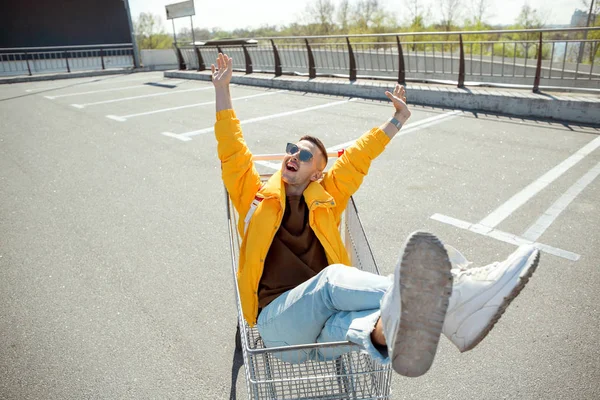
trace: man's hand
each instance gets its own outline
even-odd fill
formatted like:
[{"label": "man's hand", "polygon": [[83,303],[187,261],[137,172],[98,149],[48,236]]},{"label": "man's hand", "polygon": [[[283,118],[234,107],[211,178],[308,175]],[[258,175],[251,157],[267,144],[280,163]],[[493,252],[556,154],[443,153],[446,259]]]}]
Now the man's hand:
[{"label": "man's hand", "polygon": [[219,53],[217,59],[217,67],[213,64],[211,65],[212,77],[212,81],[215,88],[225,88],[229,86],[231,80],[233,69],[233,63],[232,58],[223,53]]},{"label": "man's hand", "polygon": [[214,64],[211,65],[212,77],[212,81],[215,88],[216,108],[216,112],[229,109],[233,109],[232,101],[229,89],[230,82],[232,77],[233,67],[233,59],[225,54],[219,53],[217,59],[217,69]]},{"label": "man's hand", "polygon": [[395,112],[394,117],[403,124],[408,120],[411,115],[411,113],[407,105],[406,92],[404,87],[396,83],[393,93],[386,91],[385,93],[387,97],[391,100],[395,108]]}]

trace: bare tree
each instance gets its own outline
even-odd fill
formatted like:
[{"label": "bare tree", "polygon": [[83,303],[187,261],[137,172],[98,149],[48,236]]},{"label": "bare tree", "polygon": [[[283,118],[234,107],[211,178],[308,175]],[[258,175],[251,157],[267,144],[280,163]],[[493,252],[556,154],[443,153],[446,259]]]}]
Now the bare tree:
[{"label": "bare tree", "polygon": [[320,33],[329,34],[334,24],[333,20],[333,16],[335,8],[332,0],[315,0],[306,6],[305,14],[310,23],[319,25]]},{"label": "bare tree", "polygon": [[358,26],[360,30],[366,30],[376,21],[382,20],[382,15],[384,12],[383,8],[379,0],[358,0],[354,8],[353,15],[353,22]]},{"label": "bare tree", "polygon": [[590,12],[592,13],[588,15],[592,18],[590,18],[590,26],[594,26],[594,17],[598,15],[600,12],[600,1],[596,0],[581,0],[581,2],[584,6],[586,10],[592,11]]},{"label": "bare tree", "polygon": [[[583,5],[589,10],[587,14],[586,27],[592,26],[596,26],[596,18],[600,11],[600,1],[588,0],[582,0]],[[589,57],[590,63],[594,58],[594,56],[597,50],[597,42],[594,47],[590,42],[590,52]],[[581,42],[579,47],[580,47],[578,58],[578,63],[581,63],[583,59],[585,45]],[[585,31],[583,37],[584,40],[588,39],[588,33],[589,32]]]},{"label": "bare tree", "polygon": [[474,22],[477,24],[482,24],[485,18],[490,17],[490,10],[491,0],[472,0],[471,5],[472,13],[474,17]]},{"label": "bare tree", "polygon": [[462,4],[461,0],[440,0],[440,4],[442,16],[442,23],[446,31],[451,30],[452,23],[454,22],[460,12],[460,8]]},{"label": "bare tree", "polygon": [[351,9],[350,8],[349,0],[342,0],[338,7],[337,14],[337,21],[341,28],[343,33],[347,33],[348,27],[349,27],[350,13]]},{"label": "bare tree", "polygon": [[425,26],[425,19],[428,12],[422,0],[404,0],[405,9],[407,10],[410,18],[410,21],[409,21],[411,29],[417,30]]}]

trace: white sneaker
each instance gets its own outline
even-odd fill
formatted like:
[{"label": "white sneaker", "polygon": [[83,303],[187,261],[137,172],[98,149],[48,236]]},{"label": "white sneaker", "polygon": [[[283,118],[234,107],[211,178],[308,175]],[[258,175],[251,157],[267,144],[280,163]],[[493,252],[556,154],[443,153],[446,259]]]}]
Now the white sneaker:
[{"label": "white sneaker", "polygon": [[428,233],[419,232],[411,234],[405,243],[401,257],[395,269],[394,284],[383,297],[381,303],[381,317],[384,334],[394,370],[399,374],[410,377],[417,377],[428,371],[434,359],[448,305],[448,301],[452,288],[451,265],[443,245],[436,237]]},{"label": "white sneaker", "polygon": [[[481,342],[493,327],[513,299],[518,295],[534,272],[539,262],[540,252],[534,247],[530,245],[522,245],[503,262],[498,262],[482,267],[466,269],[460,268],[453,268],[452,273],[454,277],[453,289],[442,332],[463,352],[471,350]],[[463,255],[458,253],[465,260]]]}]

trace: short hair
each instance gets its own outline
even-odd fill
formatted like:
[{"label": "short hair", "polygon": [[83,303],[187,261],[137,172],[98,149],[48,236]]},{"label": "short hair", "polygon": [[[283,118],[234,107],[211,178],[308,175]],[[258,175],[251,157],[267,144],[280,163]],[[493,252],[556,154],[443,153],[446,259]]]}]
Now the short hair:
[{"label": "short hair", "polygon": [[321,153],[325,162],[325,164],[323,168],[324,169],[328,162],[328,158],[327,151],[324,145],[321,140],[313,136],[309,135],[305,135],[300,138],[300,141],[305,140],[310,142],[317,146]]}]

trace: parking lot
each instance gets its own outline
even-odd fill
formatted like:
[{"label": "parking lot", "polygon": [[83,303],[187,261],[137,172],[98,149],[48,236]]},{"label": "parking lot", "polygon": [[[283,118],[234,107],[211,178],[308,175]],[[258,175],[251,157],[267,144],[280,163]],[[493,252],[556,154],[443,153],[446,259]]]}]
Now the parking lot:
[{"label": "parking lot", "polygon": [[[214,90],[209,82],[165,79],[159,71],[116,76],[0,85],[0,392],[0,399],[175,399],[186,398],[219,399],[230,397],[236,319],[223,190],[214,134]],[[391,274],[405,237],[414,230],[426,229],[463,252],[475,266],[502,260],[520,243],[534,241],[543,252],[540,265],[529,284],[485,340],[471,352],[461,354],[443,338],[431,372],[416,380],[393,376],[393,399],[600,399],[600,215],[600,128],[412,105],[412,118],[376,161],[355,197],[363,224],[382,273]],[[232,98],[249,147],[254,154],[284,152],[285,144],[307,133],[319,136],[330,150],[346,147],[367,130],[384,122],[394,112],[391,103],[232,85]],[[246,398],[243,371],[233,378],[238,398]],[[271,174],[279,165],[262,161],[258,170]]]}]

